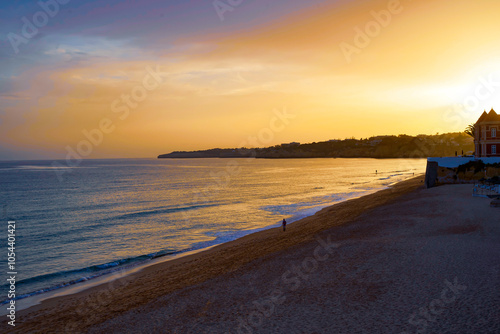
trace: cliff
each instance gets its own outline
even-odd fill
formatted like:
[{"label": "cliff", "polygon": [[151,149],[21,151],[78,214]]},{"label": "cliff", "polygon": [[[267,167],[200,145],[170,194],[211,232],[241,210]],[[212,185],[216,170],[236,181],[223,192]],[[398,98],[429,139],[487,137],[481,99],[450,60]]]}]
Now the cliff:
[{"label": "cliff", "polygon": [[450,133],[438,135],[427,135],[409,136],[405,135],[393,136],[380,136],[363,139],[353,139],[335,140],[302,144],[297,143],[277,145],[272,147],[251,149],[247,148],[215,149],[188,152],[184,151],[176,151],[171,153],[159,155],[158,158],[243,158],[247,157],[264,158],[325,158],[330,157],[337,158],[423,158],[431,156],[437,157],[442,156],[454,156],[456,151],[459,155],[463,152],[471,154],[474,149],[473,138],[463,133]]}]

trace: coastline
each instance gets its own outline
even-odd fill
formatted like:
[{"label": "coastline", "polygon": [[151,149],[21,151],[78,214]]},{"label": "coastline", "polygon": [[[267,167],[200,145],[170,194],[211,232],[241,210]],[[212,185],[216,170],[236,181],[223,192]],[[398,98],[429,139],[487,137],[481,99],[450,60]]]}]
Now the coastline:
[{"label": "coastline", "polygon": [[[365,211],[352,222],[332,227],[316,234],[314,239],[259,258],[234,271],[217,276],[204,282],[169,293],[89,328],[86,333],[299,333],[378,333],[382,334],[437,333],[467,334],[472,333],[498,333],[500,329],[498,318],[500,311],[500,239],[499,210],[489,206],[490,200],[471,196],[472,187],[468,185],[448,185],[429,189],[420,187],[384,204]],[[337,208],[324,217],[316,217],[314,224],[319,224],[343,211]],[[257,251],[260,245],[254,245],[250,251]],[[303,225],[302,229],[307,233],[308,227]]]},{"label": "coastline", "polygon": [[[186,256],[205,251],[218,245],[212,245],[203,248],[181,252],[173,255],[165,256],[149,260],[134,266],[129,267],[125,267],[119,270],[106,274],[81,282],[74,284],[70,284],[66,286],[20,299],[16,300],[16,311],[22,311],[27,310],[40,304],[46,300],[73,295],[92,288],[111,283],[113,281],[138,272],[145,268]],[[0,316],[4,316],[8,314],[6,309],[2,308],[0,311]]]},{"label": "coastline", "polygon": [[[19,322],[14,331],[36,331],[41,328],[45,330],[60,330],[62,326],[83,329],[109,319],[137,306],[143,305],[158,297],[185,287],[195,285],[224,274],[232,272],[253,261],[312,240],[316,234],[326,229],[352,221],[364,212],[389,202],[404,194],[422,186],[423,175],[396,184],[391,187],[372,194],[342,202],[323,209],[313,215],[295,222],[288,227],[286,239],[282,238],[280,228],[273,228],[251,234],[236,240],[218,245],[208,250],[146,267],[135,273],[120,277],[110,282],[70,295],[45,300],[40,304],[18,312]],[[334,210],[333,222],[329,217]],[[253,249],[256,243],[260,246],[257,250]],[[146,285],[139,283],[145,281],[150,283]]]},{"label": "coastline", "polygon": [[[233,238],[226,238],[226,240],[210,243],[205,243],[200,247],[193,247],[170,254],[156,257],[134,264],[116,268],[106,273],[102,274],[98,273],[94,276],[80,278],[60,284],[60,286],[48,286],[44,289],[27,294],[21,298],[16,300],[16,310],[21,311],[40,304],[42,301],[57,297],[70,295],[102,284],[106,284],[113,280],[129,275],[148,267],[164,262],[205,251],[213,247],[229,242],[234,241],[250,234],[256,233],[281,226],[281,220],[272,224],[247,230],[235,231]],[[312,216],[322,209],[353,199],[369,195],[388,188],[401,181],[394,181],[376,189],[371,189],[351,194],[341,193],[342,196],[329,202],[322,203],[316,206],[296,212],[286,217],[288,224],[292,224],[306,217]],[[2,307],[0,310],[0,316],[6,315],[9,311]],[[389,179],[394,175],[391,175],[385,179]],[[412,176],[406,176],[406,180]]]}]

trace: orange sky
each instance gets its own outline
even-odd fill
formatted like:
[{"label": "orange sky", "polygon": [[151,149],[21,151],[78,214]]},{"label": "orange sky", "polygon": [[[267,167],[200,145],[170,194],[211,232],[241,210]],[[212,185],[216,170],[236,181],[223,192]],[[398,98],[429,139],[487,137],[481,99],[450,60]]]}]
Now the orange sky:
[{"label": "orange sky", "polygon": [[[101,131],[103,135],[96,136],[85,157],[95,158],[116,157],[152,157],[175,150],[191,150],[218,147],[238,147],[252,135],[261,147],[292,141],[307,142],[350,137],[365,137],[384,134],[411,134],[461,131],[477,119],[484,109],[500,108],[500,2],[493,0],[467,1],[419,1],[401,0],[399,6],[390,1],[328,2],[274,17],[263,23],[230,26],[222,21],[221,28],[178,35],[167,45],[152,32],[152,45],[135,45],[131,42],[94,43],[92,35],[85,46],[72,44],[61,40],[46,47],[43,55],[55,61],[34,62],[12,74],[9,79],[9,89],[0,96],[2,110],[0,114],[4,159],[9,158],[9,152],[39,153],[36,157],[63,158],[69,148],[84,150],[80,142],[88,140],[82,131]],[[277,110],[295,115],[278,127],[274,125]],[[357,32],[369,27],[371,36],[355,41]],[[375,21],[373,11],[385,18],[384,27]],[[128,103],[120,100],[122,95],[137,94]],[[346,57],[342,50],[347,44],[355,52]],[[234,10],[234,15],[245,15],[245,6]],[[149,71],[157,69],[162,75],[156,79]],[[107,122],[107,133],[98,127]]]}]

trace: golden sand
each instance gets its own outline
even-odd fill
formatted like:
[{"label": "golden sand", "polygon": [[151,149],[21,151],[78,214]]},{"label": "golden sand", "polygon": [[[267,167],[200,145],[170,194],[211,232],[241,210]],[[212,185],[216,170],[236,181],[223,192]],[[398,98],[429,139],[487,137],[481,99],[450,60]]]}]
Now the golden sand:
[{"label": "golden sand", "polygon": [[139,272],[76,294],[47,300],[36,306],[18,313],[18,322],[13,332],[56,332],[60,331],[73,332],[84,331],[94,325],[98,324],[174,291],[201,283],[226,273],[233,272],[256,260],[304,243],[312,241],[317,234],[330,228],[353,221],[363,213],[374,208],[394,201],[402,195],[421,187],[424,178],[420,176],[397,184],[388,189],[369,195],[337,204],[322,210],[314,215],[303,219],[288,226],[286,233],[280,228],[274,228],[249,235],[234,241],[223,244],[203,252],[151,266]]}]

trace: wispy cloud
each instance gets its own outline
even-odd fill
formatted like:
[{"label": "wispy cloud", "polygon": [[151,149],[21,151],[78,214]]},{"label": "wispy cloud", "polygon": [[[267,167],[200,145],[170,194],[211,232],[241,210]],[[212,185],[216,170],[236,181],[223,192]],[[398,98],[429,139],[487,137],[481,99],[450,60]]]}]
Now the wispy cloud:
[{"label": "wispy cloud", "polygon": [[[276,138],[276,142],[318,140],[334,137],[374,135],[373,123],[377,123],[379,133],[424,133],[430,120],[439,119],[439,110],[465,95],[478,77],[499,69],[500,37],[492,32],[500,29],[500,24],[496,16],[500,4],[493,0],[471,2],[441,1],[401,1],[402,10],[349,64],[338,46],[343,42],[352,43],[358,31],[374,18],[372,13],[387,9],[387,1],[372,0],[360,1],[248,1],[233,11],[221,22],[210,1],[69,1],[28,44],[20,45],[18,54],[13,53],[7,38],[8,32],[21,32],[24,17],[31,19],[40,8],[33,0],[1,3],[0,96],[0,131],[8,134],[3,153],[36,147],[60,155],[65,146],[79,140],[82,129],[94,126],[99,120],[112,114],[110,104],[143,80],[146,66],[159,66],[164,74],[162,87],[149,94],[147,100],[95,152],[96,157],[116,154],[131,156],[155,155],[169,149],[193,149],[209,146],[234,146],[266,120],[266,112],[282,105],[296,108],[300,122]],[[458,131],[457,124],[444,126],[447,131]]]}]

